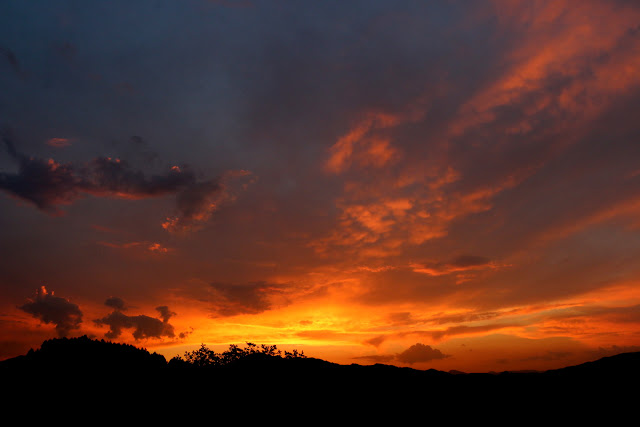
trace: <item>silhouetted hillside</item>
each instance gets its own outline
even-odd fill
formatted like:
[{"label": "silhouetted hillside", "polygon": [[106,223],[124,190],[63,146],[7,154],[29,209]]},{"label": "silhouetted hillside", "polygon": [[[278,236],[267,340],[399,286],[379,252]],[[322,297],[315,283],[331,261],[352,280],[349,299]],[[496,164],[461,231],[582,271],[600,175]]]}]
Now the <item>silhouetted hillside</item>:
[{"label": "silhouetted hillside", "polygon": [[77,396],[80,390],[103,399],[121,398],[143,402],[158,402],[169,398],[191,405],[196,403],[206,405],[221,399],[269,399],[273,401],[280,399],[309,404],[306,399],[333,399],[335,405],[370,405],[371,401],[382,400],[416,406],[425,403],[453,406],[475,402],[524,405],[527,400],[542,401],[549,407],[561,407],[596,394],[614,395],[624,389],[621,385],[640,379],[640,353],[626,353],[571,367],[540,373],[467,374],[457,371],[451,373],[434,370],[422,370],[378,364],[369,366],[355,365],[341,365],[318,359],[288,353],[283,357],[275,347],[231,347],[229,352],[214,354],[204,346],[190,355],[206,356],[204,360],[215,361],[199,366],[182,358],[175,358],[168,362],[160,355],[128,345],[92,340],[86,337],[46,340],[38,350],[32,350],[26,355],[0,362],[0,371],[6,387],[16,391],[17,395],[46,398],[53,396]]},{"label": "silhouetted hillside", "polygon": [[60,338],[44,341],[39,349],[29,351],[26,355],[17,357],[0,362],[0,369],[6,370],[43,369],[50,369],[70,371],[84,371],[82,372],[105,370],[140,369],[154,369],[166,367],[167,363],[165,357],[156,353],[151,354],[146,350],[130,345],[95,340],[91,340],[86,335],[78,338]]}]

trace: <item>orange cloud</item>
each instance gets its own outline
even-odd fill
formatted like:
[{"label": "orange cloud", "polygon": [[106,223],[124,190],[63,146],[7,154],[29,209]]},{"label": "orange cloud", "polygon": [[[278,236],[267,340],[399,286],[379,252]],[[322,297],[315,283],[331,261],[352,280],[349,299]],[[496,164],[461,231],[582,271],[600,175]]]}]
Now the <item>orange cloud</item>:
[{"label": "orange cloud", "polygon": [[71,145],[71,140],[70,140],[66,138],[50,138],[44,143],[49,146],[57,148],[62,148],[67,147]]},{"label": "orange cloud", "polygon": [[97,242],[97,244],[107,247],[117,249],[139,249],[148,252],[158,254],[166,254],[173,250],[166,247],[159,243],[155,242],[144,241],[134,242],[117,243],[102,241]]},{"label": "orange cloud", "polygon": [[336,174],[342,173],[349,169],[354,162],[360,166],[371,166],[379,168],[384,166],[399,156],[398,150],[392,146],[389,140],[373,135],[375,131],[391,128],[401,123],[415,119],[415,113],[411,115],[402,114],[376,113],[371,112],[366,114],[351,130],[336,141],[329,151],[329,157],[325,166],[328,172]]}]

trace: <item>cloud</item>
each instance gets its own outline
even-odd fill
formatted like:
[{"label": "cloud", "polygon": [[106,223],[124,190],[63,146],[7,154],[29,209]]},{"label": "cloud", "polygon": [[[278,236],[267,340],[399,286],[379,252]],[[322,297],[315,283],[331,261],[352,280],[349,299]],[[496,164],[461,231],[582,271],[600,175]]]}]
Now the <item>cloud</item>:
[{"label": "cloud", "polygon": [[52,159],[47,160],[25,156],[17,151],[9,133],[3,131],[3,139],[9,153],[18,163],[18,173],[0,172],[0,190],[14,197],[30,202],[41,210],[57,216],[64,212],[59,209],[60,205],[69,204],[82,197],[89,196],[129,199],[139,199],[157,197],[173,194],[176,196],[176,215],[167,219],[162,227],[171,232],[195,230],[207,221],[220,204],[233,199],[226,185],[232,178],[250,176],[250,171],[233,171],[225,173],[223,177],[199,181],[188,167],[173,166],[163,174],[147,176],[143,171],[135,169],[125,160],[108,157],[99,157],[80,167],[70,163],[62,164]]},{"label": "cloud", "polygon": [[110,330],[104,336],[110,339],[120,337],[124,329],[133,329],[132,334],[135,340],[154,338],[159,339],[163,337],[171,338],[175,337],[174,327],[168,323],[169,319],[176,314],[170,311],[167,306],[160,306],[156,308],[160,315],[160,319],[144,315],[129,316],[121,312],[125,309],[125,304],[123,300],[117,297],[110,297],[104,304],[115,309],[108,315],[100,319],[95,319],[94,323],[99,326],[109,326]]},{"label": "cloud", "polygon": [[393,355],[367,355],[365,356],[361,356],[353,357],[353,359],[358,360],[363,360],[376,363],[388,363],[393,361],[396,357]]},{"label": "cloud", "polygon": [[160,306],[155,309],[160,313],[160,317],[164,323],[167,323],[171,317],[176,315],[176,313],[169,310],[168,306]]},{"label": "cloud", "polygon": [[501,329],[521,326],[514,324],[490,324],[486,325],[480,325],[476,326],[460,325],[450,327],[444,330],[424,331],[418,333],[429,336],[435,340],[440,340],[446,337],[461,335],[478,334]]},{"label": "cloud", "polygon": [[160,243],[156,242],[145,241],[135,242],[117,243],[102,241],[98,241],[97,244],[107,247],[115,249],[138,249],[143,251],[147,251],[156,254],[166,254],[172,251],[172,249],[164,246]]},{"label": "cloud", "polygon": [[390,313],[387,317],[390,322],[395,325],[408,325],[416,323],[417,321],[410,312],[397,312],[395,313]]},{"label": "cloud", "polygon": [[257,314],[272,309],[274,298],[283,297],[285,292],[283,285],[273,284],[262,281],[250,283],[243,284],[211,283],[210,288],[213,293],[213,309],[216,314],[220,316],[231,316],[241,314]]},{"label": "cloud", "polygon": [[370,361],[376,363],[387,363],[395,361],[410,364],[426,362],[448,358],[452,356],[443,353],[439,350],[432,347],[421,343],[417,343],[400,353],[394,354],[368,355],[355,357],[353,358],[356,359]]},{"label": "cloud", "polygon": [[367,136],[371,130],[389,128],[408,119],[399,116],[382,113],[369,113],[346,134],[339,138],[337,142],[330,148],[330,155],[325,166],[326,170],[331,173],[339,174],[348,170],[353,162],[362,167],[372,166],[380,168],[384,166],[398,156],[397,150],[393,148],[388,140],[382,138]]},{"label": "cloud", "polygon": [[410,264],[414,272],[425,274],[432,276],[437,276],[444,275],[472,270],[493,269],[498,268],[499,266],[486,257],[471,255],[460,255],[448,261],[442,262],[429,262],[418,264],[419,263]]},{"label": "cloud", "polygon": [[396,359],[401,362],[411,364],[443,359],[451,356],[444,354],[439,350],[431,347],[432,346],[416,343],[401,353],[397,354]]},{"label": "cloud", "polygon": [[71,141],[67,138],[50,138],[44,143],[49,146],[56,148],[62,148],[67,147],[71,145]]},{"label": "cloud", "polygon": [[381,335],[365,340],[365,343],[371,345],[375,347],[379,347],[386,339],[387,337],[383,335]]},{"label": "cloud", "polygon": [[124,300],[118,297],[110,297],[105,301],[105,305],[114,309],[122,311],[126,310],[126,306]]},{"label": "cloud", "polygon": [[73,330],[79,329],[82,322],[82,312],[76,304],[70,302],[64,298],[55,296],[53,292],[49,293],[44,285],[36,292],[36,296],[18,308],[30,314],[44,323],[47,324],[51,323],[55,325],[55,329],[60,337],[66,336]]}]

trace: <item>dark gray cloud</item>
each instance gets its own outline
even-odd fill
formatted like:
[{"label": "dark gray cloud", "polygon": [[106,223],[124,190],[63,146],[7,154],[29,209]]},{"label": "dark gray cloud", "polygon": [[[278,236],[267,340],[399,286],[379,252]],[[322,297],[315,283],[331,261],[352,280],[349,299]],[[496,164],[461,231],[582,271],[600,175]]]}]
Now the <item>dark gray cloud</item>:
[{"label": "dark gray cloud", "polygon": [[282,296],[285,291],[282,285],[273,284],[262,281],[243,284],[213,283],[210,285],[214,295],[212,302],[214,312],[220,316],[231,316],[239,314],[257,314],[271,309],[273,303],[272,298]]},{"label": "dark gray cloud", "polygon": [[54,324],[57,332],[60,337],[67,336],[71,331],[79,329],[82,322],[83,313],[76,304],[72,303],[66,299],[61,297],[55,296],[53,292],[49,293],[43,285],[37,292],[35,297],[18,308],[30,314],[41,321],[46,324]]},{"label": "dark gray cloud", "polygon": [[176,315],[176,313],[171,311],[168,307],[169,306],[160,306],[155,309],[160,313],[160,317],[164,323],[167,323],[171,317]]},{"label": "dark gray cloud", "polygon": [[54,215],[63,213],[58,206],[71,203],[79,198],[89,195],[100,197],[135,199],[158,197],[172,194],[176,195],[176,216],[168,219],[163,226],[170,231],[183,231],[192,229],[193,225],[207,220],[213,211],[217,208],[216,203],[224,191],[219,179],[198,180],[193,171],[186,167],[173,166],[164,174],[148,175],[134,168],[125,160],[103,157],[96,158],[87,164],[79,166],[71,163],[62,164],[52,159],[46,160],[27,156],[17,151],[9,132],[4,130],[2,137],[8,152],[18,163],[18,171],[14,173],[0,172],[0,190],[12,196],[32,203],[39,209]]},{"label": "dark gray cloud", "polygon": [[171,338],[175,337],[174,327],[167,322],[175,313],[171,312],[167,306],[160,306],[156,308],[160,315],[160,319],[144,315],[129,316],[121,312],[119,308],[114,307],[114,300],[116,305],[124,307],[124,301],[116,297],[111,297],[106,301],[105,305],[115,308],[113,312],[106,316],[100,319],[95,319],[94,323],[99,326],[109,326],[110,330],[104,336],[110,339],[121,337],[123,329],[133,329],[132,334],[135,340],[154,338],[159,339],[165,337]]}]

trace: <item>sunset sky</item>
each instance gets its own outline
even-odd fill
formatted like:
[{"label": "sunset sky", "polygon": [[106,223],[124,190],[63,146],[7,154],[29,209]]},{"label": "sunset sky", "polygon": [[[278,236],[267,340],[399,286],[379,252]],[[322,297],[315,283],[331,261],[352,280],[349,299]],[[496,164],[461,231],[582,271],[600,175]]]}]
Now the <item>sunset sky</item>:
[{"label": "sunset sky", "polygon": [[54,1],[1,1],[0,7],[0,360],[18,355],[52,337],[85,335],[131,344],[172,357],[205,344],[217,350],[248,341],[304,350],[307,355],[345,364],[385,363],[422,369],[477,371],[557,368],[626,351],[640,351],[640,2],[628,0],[468,1],[353,0],[317,1],[258,0]]}]

